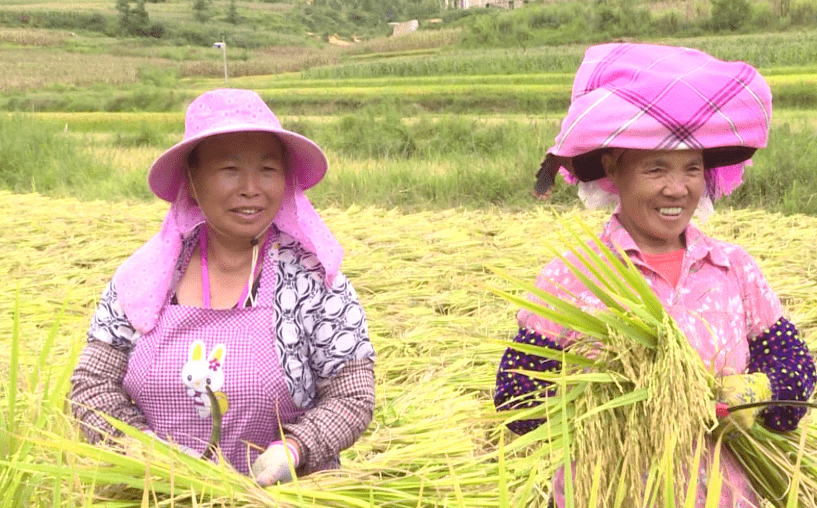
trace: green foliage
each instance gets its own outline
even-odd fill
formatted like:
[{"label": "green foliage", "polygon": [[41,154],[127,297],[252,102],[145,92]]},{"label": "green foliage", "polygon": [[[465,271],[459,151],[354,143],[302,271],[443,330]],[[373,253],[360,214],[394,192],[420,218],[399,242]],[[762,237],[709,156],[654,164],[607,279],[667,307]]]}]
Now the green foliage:
[{"label": "green foliage", "polygon": [[241,19],[237,9],[235,0],[230,0],[226,13],[226,17],[225,20],[229,23],[234,25],[240,23]]},{"label": "green foliage", "polygon": [[150,33],[150,22],[148,13],[145,7],[145,0],[137,0],[135,8],[131,10],[129,19],[132,32],[131,33],[143,36],[148,36]]},{"label": "green foliage", "polygon": [[211,0],[192,0],[192,8],[194,12],[194,17],[197,21],[202,22],[208,21],[211,16],[210,10],[211,4]]},{"label": "green foliage", "polygon": [[813,161],[817,159],[817,134],[812,126],[792,124],[787,122],[771,130],[767,148],[759,150],[753,158],[754,165],[746,169],[744,175],[744,183],[734,193],[723,200],[723,205],[741,208],[755,208],[786,213],[803,213],[813,215],[817,214],[817,173],[813,168]]},{"label": "green foliage", "polygon": [[126,33],[130,24],[130,0],[116,0],[116,9],[118,13],[118,21],[120,30],[122,33]]},{"label": "green foliage", "polygon": [[717,31],[737,31],[743,28],[746,23],[749,19],[751,14],[748,0],[711,0],[712,8],[712,27]]},{"label": "green foliage", "polygon": [[[98,12],[84,11],[41,11],[0,11],[0,25],[18,27],[25,27],[99,32],[106,33],[110,24],[115,26],[117,19]],[[108,35],[115,35],[114,32]]]},{"label": "green foliage", "polygon": [[97,160],[83,151],[75,140],[63,133],[59,127],[20,116],[0,116],[0,189],[22,192],[39,192],[51,195],[67,196],[71,195],[91,199],[98,199],[116,195],[133,198],[146,199],[151,195],[144,185],[143,175],[120,174],[110,165]]},{"label": "green foliage", "polygon": [[650,31],[651,15],[646,9],[637,9],[630,3],[584,2],[568,2],[566,3],[552,3],[507,11],[488,10],[485,15],[464,17],[461,22],[467,28],[462,38],[462,45],[469,47],[508,47],[517,46],[524,47],[607,41],[613,37],[634,36]]},{"label": "green foliage", "polygon": [[304,25],[308,31],[325,36],[336,33],[347,37],[353,34],[361,36],[385,36],[391,34],[390,22],[400,22],[414,19],[423,20],[438,14],[440,7],[439,0],[399,0],[386,2],[379,0],[315,0],[310,4],[301,2],[293,11],[300,23]]},{"label": "green foliage", "polygon": [[791,5],[791,9],[789,18],[793,24],[797,26],[810,27],[817,26],[817,2],[810,0],[794,0]]},{"label": "green foliage", "polygon": [[137,132],[117,132],[112,146],[124,148],[142,147],[146,146],[151,147],[155,147],[158,149],[164,149],[172,143],[167,134],[155,126],[146,123],[142,123]]}]

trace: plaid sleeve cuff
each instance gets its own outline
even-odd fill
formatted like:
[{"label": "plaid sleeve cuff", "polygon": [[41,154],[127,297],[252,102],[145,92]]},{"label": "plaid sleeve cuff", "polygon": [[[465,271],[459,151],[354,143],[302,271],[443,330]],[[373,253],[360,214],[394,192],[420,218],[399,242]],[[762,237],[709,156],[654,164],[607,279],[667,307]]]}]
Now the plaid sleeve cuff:
[{"label": "plaid sleeve cuff", "polygon": [[[808,401],[815,390],[815,366],[806,344],[800,338],[794,325],[784,318],[780,318],[773,326],[760,335],[749,340],[750,354],[748,373],[761,372],[768,376],[772,388],[773,400]],[[761,412],[760,417],[767,428],[778,431],[790,431],[796,429],[800,420],[805,414],[807,409],[789,406],[771,406]]]},{"label": "plaid sleeve cuff", "polygon": [[72,411],[75,417],[81,424],[82,430],[89,442],[96,443],[110,436],[121,435],[99,413],[104,413],[135,427],[147,429],[147,422],[143,414],[132,402],[125,392],[122,383],[128,364],[128,352],[105,342],[91,339],[82,351],[77,368],[72,372],[70,400]]},{"label": "plaid sleeve cuff", "polygon": [[[510,346],[503,355],[496,377],[496,392],[494,398],[494,403],[498,411],[531,407],[537,403],[533,399],[552,383],[540,380],[532,379],[522,374],[508,371],[520,369],[540,372],[551,371],[558,371],[561,367],[561,362],[554,360],[518,352]],[[535,332],[520,327],[518,335],[514,338],[514,342],[550,348],[556,350],[563,350],[557,343]],[[507,425],[516,434],[524,434],[544,423],[544,419],[532,419],[515,421]],[[548,395],[552,394],[549,390]]]},{"label": "plaid sleeve cuff", "polygon": [[374,363],[369,358],[347,362],[331,381],[318,389],[316,406],[302,415],[296,423],[283,425],[285,435],[295,439],[299,444],[301,455],[300,474],[308,474],[319,470],[339,468],[339,451],[352,445],[368,426],[373,414],[375,400]]}]

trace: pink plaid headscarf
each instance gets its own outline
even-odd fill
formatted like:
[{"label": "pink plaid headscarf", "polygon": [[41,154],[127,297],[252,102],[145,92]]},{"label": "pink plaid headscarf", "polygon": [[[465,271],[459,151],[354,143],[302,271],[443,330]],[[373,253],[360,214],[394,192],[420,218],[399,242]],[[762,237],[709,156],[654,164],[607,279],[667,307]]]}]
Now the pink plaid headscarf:
[{"label": "pink plaid headscarf", "polygon": [[275,116],[256,93],[246,90],[221,89],[204,93],[188,107],[184,140],[162,154],[151,167],[149,181],[152,191],[172,203],[159,232],[122,264],[113,277],[120,306],[134,328],[144,334],[153,328],[170,289],[183,242],[205,219],[201,209],[189,196],[184,171],[184,162],[188,154],[202,138],[220,133],[246,131],[264,131],[274,133],[287,148],[288,169],[286,190],[279,210],[273,222],[279,230],[292,236],[308,251],[315,254],[324,270],[326,283],[331,285],[339,270],[344,251],[304,194],[302,188],[314,185],[323,177],[326,170],[326,160],[320,148],[307,138],[283,129]]},{"label": "pink plaid headscarf", "polygon": [[[576,75],[569,110],[543,167],[549,162],[563,166],[562,173],[570,183],[593,181],[605,177],[599,161],[589,156],[597,150],[610,147],[653,150],[703,149],[706,167],[715,168],[710,175],[715,193],[713,199],[732,192],[742,181],[743,168],[755,150],[766,145],[771,117],[771,91],[763,78],[751,65],[741,62],[726,62],[694,49],[646,44],[606,44],[589,47]],[[601,188],[607,190],[612,183],[600,182]]]}]

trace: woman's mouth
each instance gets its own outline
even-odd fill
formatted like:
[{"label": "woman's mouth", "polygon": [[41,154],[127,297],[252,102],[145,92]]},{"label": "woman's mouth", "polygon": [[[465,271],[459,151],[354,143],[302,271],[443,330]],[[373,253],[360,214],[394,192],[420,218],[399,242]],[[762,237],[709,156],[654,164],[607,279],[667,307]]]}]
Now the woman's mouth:
[{"label": "woman's mouth", "polygon": [[677,217],[682,213],[683,209],[682,207],[663,207],[658,209],[659,213],[663,216],[670,217]]},{"label": "woman's mouth", "polygon": [[262,212],[264,208],[254,207],[242,207],[238,208],[231,209],[231,211],[245,217],[249,218],[254,216]]}]

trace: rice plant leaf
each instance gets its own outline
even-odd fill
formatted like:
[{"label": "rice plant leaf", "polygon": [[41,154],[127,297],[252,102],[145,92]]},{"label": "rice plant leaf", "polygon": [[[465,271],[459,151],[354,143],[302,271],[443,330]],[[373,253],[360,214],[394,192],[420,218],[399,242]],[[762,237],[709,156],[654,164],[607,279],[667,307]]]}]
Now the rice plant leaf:
[{"label": "rice plant leaf", "polygon": [[696,501],[700,467],[702,452],[705,447],[704,433],[704,429],[700,429],[696,442],[696,447],[693,461],[690,468],[691,473],[688,475],[689,479],[687,487],[686,496],[684,503],[684,508],[695,508]]},{"label": "rice plant leaf", "polygon": [[[562,465],[564,469],[565,504],[566,508],[574,508],[573,495],[574,490],[573,485],[572,462],[571,457],[571,442],[570,438],[571,434],[567,419],[562,419],[562,448],[564,452]],[[562,402],[562,414],[567,414],[567,402],[563,397]],[[566,380],[562,379],[561,386],[562,391],[566,391]],[[563,368],[563,373],[565,373]]]},{"label": "rice plant leaf", "polygon": [[661,468],[661,464],[657,463],[650,466],[644,486],[641,506],[646,507],[654,506],[659,484],[658,477]]},{"label": "rice plant leaf", "polygon": [[[565,257],[565,256],[552,248],[552,253],[563,262],[566,268],[589,290],[607,307],[617,309],[623,311],[624,307],[617,302],[611,295],[611,288],[604,290],[589,277],[576,265]],[[603,279],[593,265],[581,257],[574,250],[574,253],[585,268],[592,273],[599,279]]]},{"label": "rice plant leaf", "polygon": [[[532,307],[528,306],[531,302],[525,298],[510,294],[501,290],[487,286],[488,290],[519,306],[538,314],[540,310],[546,312],[545,318],[553,320],[566,325],[565,320],[570,320],[570,328],[595,337],[602,338],[605,331],[604,326],[591,314],[582,310],[577,306],[567,302],[556,296],[542,290],[532,284],[510,276],[498,269],[488,266],[487,268],[509,282],[535,296],[550,305],[559,313],[555,313],[552,309],[539,305]],[[589,333],[584,330],[591,330],[595,333]],[[558,319],[561,314],[562,319]]]},{"label": "rice plant leaf", "polygon": [[665,454],[663,458],[664,497],[664,508],[676,508],[676,496],[674,468],[674,459],[676,443],[676,436],[671,433],[666,442]]},{"label": "rice plant leaf", "polygon": [[617,330],[622,334],[632,339],[647,348],[654,349],[656,344],[655,334],[646,334],[642,329],[632,326],[626,319],[622,319],[604,312],[597,313],[598,318],[606,323],[613,329]]},{"label": "rice plant leaf", "polygon": [[598,494],[601,489],[601,462],[597,462],[595,465],[592,481],[588,506],[593,507],[598,506]]},{"label": "rice plant leaf", "polygon": [[506,477],[507,473],[505,462],[504,431],[499,433],[498,452],[499,478],[498,486],[499,492],[499,508],[509,508],[509,505],[507,496],[508,490]]},{"label": "rice plant leaf", "polygon": [[[805,449],[805,445],[807,432],[801,432],[801,439],[799,444],[798,451],[793,474],[792,477],[790,491],[788,495],[788,499],[787,508],[797,508],[799,499],[801,475],[801,466]],[[807,428],[808,417],[807,413],[805,417],[806,422],[801,422],[801,424],[805,423]]]},{"label": "rice plant leaf", "polygon": [[[487,290],[497,295],[518,307],[528,310],[544,318],[561,324],[566,327],[600,339],[604,338],[604,331],[602,323],[592,316],[574,307],[566,314],[557,309],[553,309],[536,303],[531,301],[526,298],[511,294],[495,288],[488,287]],[[549,299],[553,299],[552,295],[547,295],[543,293],[532,293],[536,296],[545,300]],[[557,305],[562,306],[569,305],[559,299]]]},{"label": "rice plant leaf", "polygon": [[[659,300],[646,281],[640,271],[635,265],[629,257],[619,246],[615,246],[615,252],[605,245],[598,236],[594,234],[587,224],[582,221],[578,221],[580,225],[590,237],[598,248],[600,252],[616,270],[622,278],[648,308],[653,316],[660,318],[664,311],[662,306]],[[632,299],[638,299],[634,295]]]},{"label": "rice plant leaf", "polygon": [[719,437],[715,445],[713,460],[708,473],[709,480],[707,485],[708,487],[705,505],[705,508],[718,508],[720,501],[723,477],[720,468],[720,461],[722,441]]},{"label": "rice plant leaf", "polygon": [[67,361],[51,390],[50,397],[47,404],[53,411],[59,411],[64,403],[65,397],[68,391],[68,387],[73,368],[77,363],[81,347],[79,341],[74,341],[71,346]]},{"label": "rice plant leaf", "polygon": [[[566,375],[566,381],[571,384],[581,381],[589,383],[617,383],[628,382],[628,378],[625,375],[613,372],[583,372],[579,373]],[[539,372],[522,369],[511,369],[506,372],[522,374],[531,379],[543,380],[552,382],[557,381],[561,378],[561,373],[550,371]]]},{"label": "rice plant leaf", "polygon": [[645,335],[652,337],[654,342],[656,335],[656,330],[663,325],[663,321],[659,320],[652,316],[643,304],[639,304],[630,306],[625,314],[613,309],[609,310],[608,313],[617,316],[632,326],[637,327],[642,330]]},{"label": "rice plant leaf", "polygon": [[7,400],[8,414],[6,425],[8,454],[12,454],[17,450],[17,445],[13,436],[17,433],[17,402],[18,388],[17,383],[18,377],[19,359],[20,322],[19,309],[19,286],[15,292],[15,296],[12,321],[12,332],[10,349],[9,368],[9,375]]},{"label": "rice plant leaf", "polygon": [[506,341],[492,340],[489,342],[499,344],[525,354],[556,360],[564,360],[569,364],[573,364],[585,367],[594,365],[595,361],[580,355],[567,351],[562,351],[538,345],[521,343],[513,341]]},{"label": "rice plant leaf", "polygon": [[[561,439],[565,424],[569,432],[573,431],[571,422],[575,410],[571,407],[567,405],[567,412],[563,413],[561,407],[555,412],[550,415],[545,424],[541,425],[532,431],[517,438],[510,444],[506,445],[510,451],[519,450],[538,443],[550,443]],[[520,419],[529,419],[527,418],[517,418]]]},{"label": "rice plant leaf", "polygon": [[465,508],[465,503],[463,495],[457,476],[456,472],[453,466],[449,460],[449,466],[450,476],[453,482],[454,486],[455,495],[460,508]]},{"label": "rice plant leaf", "polygon": [[[624,253],[617,253],[610,249],[590,228],[584,221],[577,221],[596,247],[595,250],[588,244],[580,240],[574,232],[573,236],[577,239],[577,244],[582,246],[585,251],[598,265],[604,271],[609,282],[617,288],[616,293],[625,297],[631,301],[638,301],[641,295],[637,288],[631,284],[631,280],[633,275],[632,271],[635,267],[627,264],[619,255],[629,259]],[[636,272],[639,277],[641,272]]]},{"label": "rice plant leaf", "polygon": [[580,421],[602,411],[613,409],[630,405],[643,401],[648,399],[648,392],[647,388],[641,388],[617,397],[607,402],[596,407],[577,417],[576,422]]},{"label": "rice plant leaf", "polygon": [[663,315],[665,311],[659,299],[637,267],[621,248],[617,246],[619,254],[627,265],[628,270],[622,272],[622,275],[635,290],[640,297],[642,302],[647,306],[653,316],[658,320]]},{"label": "rice plant leaf", "polygon": [[618,482],[618,487],[616,491],[616,495],[614,503],[614,508],[621,508],[623,505],[625,493],[627,482],[623,481]]},{"label": "rice plant leaf", "polygon": [[603,244],[596,234],[591,233],[589,228],[584,221],[578,220],[579,225],[589,234],[596,249],[588,242],[580,238],[570,225],[565,224],[565,228],[570,234],[575,244],[584,252],[583,257],[576,253],[577,257],[583,258],[583,263],[587,265],[588,270],[596,269],[599,274],[604,276],[600,280],[609,287],[611,292],[632,301],[636,301],[636,294],[621,275],[622,270],[626,270],[626,266],[610,252],[607,246]]},{"label": "rice plant leaf", "polygon": [[53,345],[59,330],[70,296],[70,291],[66,296],[59,310],[53,320],[51,327],[43,345],[40,347],[40,351],[36,365],[36,368],[32,371],[29,382],[29,386],[33,388],[37,387],[41,379],[42,374],[49,356],[52,352]]}]

